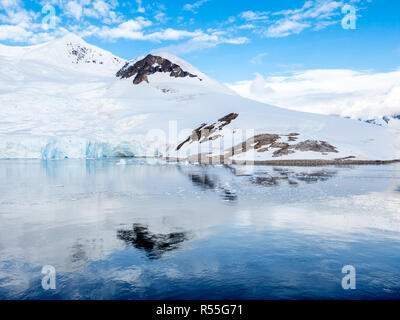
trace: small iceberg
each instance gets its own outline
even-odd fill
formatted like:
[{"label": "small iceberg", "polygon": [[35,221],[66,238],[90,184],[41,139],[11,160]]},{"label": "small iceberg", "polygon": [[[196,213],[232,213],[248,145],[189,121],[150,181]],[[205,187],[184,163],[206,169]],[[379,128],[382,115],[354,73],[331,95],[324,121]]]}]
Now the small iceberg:
[{"label": "small iceberg", "polygon": [[120,160],[117,165],[123,166],[127,165],[127,161],[124,159],[120,159]]}]

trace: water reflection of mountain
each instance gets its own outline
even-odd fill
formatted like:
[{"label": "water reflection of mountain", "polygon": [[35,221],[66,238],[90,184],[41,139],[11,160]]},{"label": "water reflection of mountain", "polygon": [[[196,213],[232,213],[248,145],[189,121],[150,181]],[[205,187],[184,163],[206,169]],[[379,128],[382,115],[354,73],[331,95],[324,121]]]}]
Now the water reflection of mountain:
[{"label": "water reflection of mountain", "polygon": [[[270,187],[275,187],[284,184],[295,187],[302,183],[310,184],[328,181],[330,179],[338,175],[338,171],[334,170],[320,169],[315,169],[312,171],[296,168],[291,169],[274,167],[260,167],[252,172],[248,168],[225,166],[229,173],[239,177],[249,177],[247,181],[256,185]],[[223,171],[215,171],[216,169],[211,166],[202,168],[202,170],[194,170],[178,167],[180,172],[184,173],[191,181],[194,185],[202,190],[211,190],[219,194],[223,200],[230,202],[235,202],[238,198],[237,192],[229,187],[229,183],[224,184],[224,175]]]},{"label": "water reflection of mountain", "polygon": [[131,230],[118,230],[117,235],[118,239],[123,240],[126,244],[131,245],[137,249],[145,251],[149,259],[153,260],[160,259],[166,253],[174,250],[179,249],[181,244],[189,239],[187,232],[178,232],[166,234],[154,234],[150,232],[148,227],[138,224],[134,224]]},{"label": "water reflection of mountain", "polygon": [[337,171],[327,170],[323,170],[308,172],[295,172],[287,169],[279,168],[274,168],[272,174],[264,173],[251,178],[251,183],[264,186],[279,186],[282,182],[290,185],[297,186],[300,182],[311,183],[315,183],[327,181],[337,175]]}]

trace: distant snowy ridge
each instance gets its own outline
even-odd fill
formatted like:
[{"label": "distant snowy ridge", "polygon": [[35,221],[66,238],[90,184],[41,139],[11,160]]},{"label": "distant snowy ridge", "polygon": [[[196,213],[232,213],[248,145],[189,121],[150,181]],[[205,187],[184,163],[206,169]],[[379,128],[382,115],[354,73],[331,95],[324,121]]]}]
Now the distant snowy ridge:
[{"label": "distant snowy ridge", "polygon": [[[400,157],[399,153],[398,136],[387,128],[344,118],[292,111],[256,102],[239,96],[229,88],[209,77],[185,61],[169,54],[160,53],[149,56],[157,58],[140,57],[128,62],[88,43],[70,33],[65,37],[42,45],[30,47],[0,47],[0,158],[38,158],[46,160],[73,158],[133,157],[163,157],[190,159],[202,154],[210,158],[223,156],[234,150],[228,157],[234,160],[247,160],[345,159],[388,160]],[[128,77],[116,77],[119,70],[127,71],[129,66],[140,66]],[[139,71],[147,77],[141,77],[136,85],[132,83]],[[238,148],[249,141],[248,148]]]},{"label": "distant snowy ridge", "polygon": [[[71,33],[59,39],[39,45],[23,47],[12,47],[0,45],[0,58],[5,58],[12,59],[12,62],[20,64],[24,62],[55,66],[59,68],[71,68],[79,72],[102,73],[100,72],[108,73],[117,70],[127,62],[123,59],[115,56],[109,52],[89,44],[77,36]],[[38,81],[40,76],[38,74]]]},{"label": "distant snowy ridge", "polygon": [[368,123],[386,127],[389,127],[395,129],[399,129],[400,131],[400,115],[388,115],[381,117],[372,119],[368,119],[366,120],[361,118],[357,119],[360,121],[364,121]]}]

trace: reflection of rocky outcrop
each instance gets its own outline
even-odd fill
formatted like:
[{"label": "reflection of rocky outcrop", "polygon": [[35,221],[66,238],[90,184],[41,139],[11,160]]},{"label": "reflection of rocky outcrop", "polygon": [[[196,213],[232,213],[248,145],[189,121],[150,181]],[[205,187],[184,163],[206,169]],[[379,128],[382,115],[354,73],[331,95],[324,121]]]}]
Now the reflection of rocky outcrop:
[{"label": "reflection of rocky outcrop", "polygon": [[197,78],[197,76],[183,70],[179,65],[175,64],[170,61],[159,56],[154,56],[150,54],[143,59],[133,64],[127,63],[125,65],[122,69],[117,72],[116,76],[122,79],[126,79],[135,76],[133,83],[137,85],[143,82],[149,82],[148,76],[157,73],[169,73],[171,77],[179,78],[188,77],[193,78]]},{"label": "reflection of rocky outcrop", "polygon": [[237,196],[236,192],[233,191],[219,185],[219,182],[217,177],[213,177],[207,174],[208,173],[203,173],[201,174],[190,174],[188,175],[191,180],[193,184],[199,187],[203,190],[211,190],[215,191],[220,192],[222,199],[228,201],[235,201],[237,200]]},{"label": "reflection of rocky outcrop", "polygon": [[92,238],[87,238],[81,237],[83,238],[76,239],[74,243],[70,248],[69,260],[70,264],[68,266],[74,269],[78,269],[82,267],[87,263],[94,257],[93,253],[96,253],[96,255],[104,255],[103,247],[103,243],[102,239]]},{"label": "reflection of rocky outcrop", "polygon": [[297,180],[309,183],[321,182],[326,181],[335,176],[338,173],[335,171],[317,171],[319,172],[305,173],[299,173],[295,175],[295,176]]},{"label": "reflection of rocky outcrop", "polygon": [[178,166],[179,171],[189,178],[193,184],[195,186],[201,189],[202,191],[209,190],[216,192],[222,199],[229,202],[235,202],[238,198],[236,191],[229,188],[229,185],[223,185],[220,180],[217,174],[212,174],[208,172],[208,167],[203,167],[199,169],[205,169],[203,170],[198,170],[199,168],[196,168],[196,170],[191,170],[185,167]]},{"label": "reflection of rocky outcrop", "polygon": [[145,251],[149,259],[160,259],[166,253],[178,249],[182,243],[188,240],[187,233],[181,232],[172,233],[168,234],[153,234],[149,231],[148,227],[138,224],[134,224],[132,230],[118,230],[117,235],[118,239],[122,240],[126,243],[133,246],[138,249]]},{"label": "reflection of rocky outcrop", "polygon": [[88,261],[88,259],[85,246],[81,243],[76,243],[72,248],[71,261],[74,268],[78,268],[84,264]]},{"label": "reflection of rocky outcrop", "polygon": [[324,170],[312,172],[303,172],[297,173],[290,171],[286,169],[274,168],[274,173],[270,175],[265,176],[265,175],[254,177],[250,179],[252,183],[259,185],[266,186],[279,186],[281,182],[286,182],[290,185],[296,186],[300,183],[298,182],[314,183],[326,181],[335,176],[336,176],[337,172],[335,171],[326,171]]}]

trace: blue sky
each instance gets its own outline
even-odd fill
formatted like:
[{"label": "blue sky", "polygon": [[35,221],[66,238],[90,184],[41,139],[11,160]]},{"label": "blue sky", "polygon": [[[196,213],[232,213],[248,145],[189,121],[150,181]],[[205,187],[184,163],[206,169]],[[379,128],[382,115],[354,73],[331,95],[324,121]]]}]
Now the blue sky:
[{"label": "blue sky", "polygon": [[[110,0],[38,0],[32,1],[0,0],[0,43],[11,45],[28,45],[47,41],[71,31],[81,36],[87,41],[126,59],[131,59],[151,51],[169,51],[187,60],[206,73],[223,82],[234,82],[252,78],[256,72],[267,76],[283,74],[297,70],[330,69],[372,70],[376,72],[387,72],[398,68],[400,55],[400,1],[390,0],[253,0],[249,1],[215,0],[142,0],[132,1]],[[347,15],[341,11],[345,5],[352,5],[357,11],[356,29],[343,29],[341,20]]]}]

